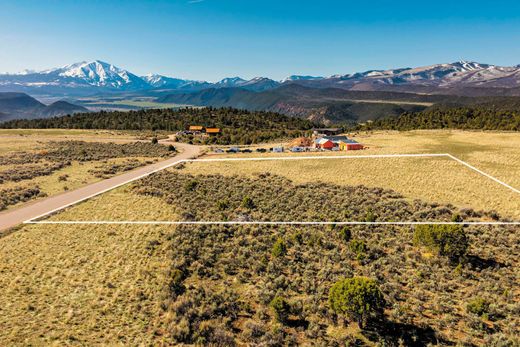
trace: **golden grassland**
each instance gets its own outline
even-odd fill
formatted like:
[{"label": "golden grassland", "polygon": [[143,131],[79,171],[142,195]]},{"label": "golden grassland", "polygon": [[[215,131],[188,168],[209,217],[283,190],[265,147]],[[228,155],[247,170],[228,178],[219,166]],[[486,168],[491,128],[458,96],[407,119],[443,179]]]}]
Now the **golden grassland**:
[{"label": "golden grassland", "polygon": [[[39,152],[46,148],[50,142],[69,141],[101,142],[128,143],[143,139],[146,134],[141,132],[128,132],[101,130],[51,129],[0,129],[0,155],[7,155],[18,152]],[[129,159],[136,160],[142,163],[160,158],[151,158],[139,157],[123,158],[83,162],[74,161],[68,166],[54,172],[50,175],[37,177],[16,182],[6,181],[0,184],[0,190],[18,187],[37,187],[48,196],[58,194],[64,191],[76,189],[88,184],[102,180],[90,171],[95,169],[124,163]],[[14,169],[14,165],[0,165],[0,171]],[[8,209],[22,205],[24,203],[8,206]],[[66,175],[66,181],[59,178]],[[15,165],[20,167],[24,165]]]},{"label": "golden grassland", "polygon": [[172,207],[159,198],[134,194],[130,185],[126,185],[118,188],[74,206],[50,217],[50,220],[61,221],[170,221],[179,219],[175,215]]},{"label": "golden grassland", "polygon": [[[0,327],[0,346],[51,345],[152,345],[161,341],[163,314],[160,305],[164,298],[171,253],[166,237],[173,227],[142,225],[30,225],[0,239]],[[97,216],[102,219],[128,218],[127,212],[136,209],[146,212],[160,211],[148,218],[175,219],[167,205],[158,198],[130,196],[124,188],[103,195],[99,201],[91,200],[57,216],[64,219],[71,218],[70,213],[79,218]],[[126,199],[120,200],[124,193]],[[105,204],[100,211],[100,204]]]},{"label": "golden grassland", "polygon": [[0,346],[77,345],[153,345],[161,339],[163,311],[159,308],[166,284],[169,264],[168,243],[165,238],[169,231],[164,227],[145,226],[67,225],[36,225],[26,226],[14,233],[0,239],[0,286],[2,293],[0,300]]},{"label": "golden grassland", "polygon": [[[435,153],[449,153],[517,188],[520,187],[520,133],[510,132],[489,132],[450,130],[419,130],[406,132],[390,131],[382,131],[354,134],[346,134],[368,147],[362,151],[339,152],[275,153],[263,153],[211,155],[211,157],[294,156],[325,155],[361,155],[386,154]],[[284,143],[274,143],[263,147],[282,145]]]},{"label": "golden grassland", "polygon": [[24,151],[41,150],[46,143],[53,141],[60,141],[75,140],[84,141],[107,142],[132,142],[139,138],[139,133],[117,131],[101,130],[57,129],[0,129],[0,155],[12,152]]},{"label": "golden grassland", "polygon": [[[469,207],[486,210],[496,210],[506,217],[520,218],[520,196],[508,189],[448,158],[398,158],[363,159],[277,161],[192,163],[186,166],[186,173],[201,174],[248,175],[267,171],[287,177],[297,183],[320,181],[348,185],[362,185],[392,189],[412,199],[417,198],[432,202],[451,203],[460,207]],[[252,157],[328,155],[353,155],[427,153],[449,153],[516,188],[520,187],[520,134],[500,132],[480,132],[448,131],[377,132],[352,136],[369,148],[365,150],[345,152],[271,153],[260,153],[229,155],[212,155],[207,158],[228,157]]]},{"label": "golden grassland", "polygon": [[378,187],[389,188],[398,192],[410,199],[421,199],[429,202],[450,203],[458,207],[471,208],[479,210],[495,210],[506,217],[520,218],[520,195],[475,172],[448,158],[369,158],[304,160],[270,161],[243,161],[221,162],[198,162],[186,164],[183,172],[198,175],[212,174],[252,176],[259,173],[266,172],[287,177],[294,182],[299,184],[318,181],[343,185],[363,185],[371,187]]},{"label": "golden grassland", "polygon": [[[18,186],[27,186],[32,187],[37,186],[48,195],[54,195],[62,192],[66,190],[70,190],[78,188],[87,184],[101,180],[101,178],[96,177],[95,174],[90,171],[100,167],[109,166],[123,163],[130,158],[118,158],[100,161],[84,162],[73,161],[70,166],[66,166],[62,169],[58,170],[47,176],[41,176],[18,182],[13,182],[11,181],[0,184],[0,189],[7,188],[12,188]],[[149,158],[132,158],[142,163],[152,159]],[[13,166],[0,166],[0,171],[3,170],[8,169]],[[58,178],[65,175],[68,176],[65,182]]]}]

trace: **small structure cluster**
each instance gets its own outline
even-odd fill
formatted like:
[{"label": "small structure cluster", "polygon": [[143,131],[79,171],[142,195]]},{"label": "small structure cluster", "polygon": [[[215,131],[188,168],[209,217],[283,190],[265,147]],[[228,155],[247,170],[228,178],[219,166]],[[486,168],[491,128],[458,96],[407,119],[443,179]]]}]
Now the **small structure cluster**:
[{"label": "small structure cluster", "polygon": [[211,127],[207,127],[196,125],[190,125],[188,129],[189,130],[178,131],[177,135],[208,135],[214,135],[212,136],[218,135],[222,132],[220,128]]},{"label": "small structure cluster", "polygon": [[317,149],[324,150],[333,150],[340,151],[355,150],[359,150],[364,149],[363,145],[354,140],[342,135],[343,136],[323,136],[315,138],[313,146]]}]

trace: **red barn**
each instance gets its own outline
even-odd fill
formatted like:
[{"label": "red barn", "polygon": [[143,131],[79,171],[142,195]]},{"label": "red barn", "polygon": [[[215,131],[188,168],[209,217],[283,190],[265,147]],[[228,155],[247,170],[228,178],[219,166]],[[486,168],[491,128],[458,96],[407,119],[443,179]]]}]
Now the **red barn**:
[{"label": "red barn", "polygon": [[317,139],[315,143],[315,147],[317,148],[330,150],[335,147],[335,143],[330,140],[325,138],[319,138],[321,139]]}]

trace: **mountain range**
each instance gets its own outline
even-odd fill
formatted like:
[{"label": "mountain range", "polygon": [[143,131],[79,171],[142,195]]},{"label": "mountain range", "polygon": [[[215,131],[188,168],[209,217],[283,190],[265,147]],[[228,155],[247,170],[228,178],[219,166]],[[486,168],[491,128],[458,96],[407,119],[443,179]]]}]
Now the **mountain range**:
[{"label": "mountain range", "polygon": [[248,80],[237,77],[225,78],[217,82],[212,82],[183,79],[154,74],[140,76],[105,62],[97,60],[90,62],[83,62],[43,71],[26,71],[15,74],[0,74],[0,91],[18,91],[44,95],[92,95],[98,93],[131,92],[139,92],[167,90],[175,92],[194,92],[206,89],[237,88],[257,92],[274,89],[287,84],[296,84],[313,88],[335,88],[360,91],[395,91],[416,93],[463,95],[471,96],[488,95],[520,95],[520,65],[507,67],[464,61],[411,68],[402,68],[386,70],[371,70],[363,72],[322,77],[293,75],[279,81],[264,77],[258,77]]}]

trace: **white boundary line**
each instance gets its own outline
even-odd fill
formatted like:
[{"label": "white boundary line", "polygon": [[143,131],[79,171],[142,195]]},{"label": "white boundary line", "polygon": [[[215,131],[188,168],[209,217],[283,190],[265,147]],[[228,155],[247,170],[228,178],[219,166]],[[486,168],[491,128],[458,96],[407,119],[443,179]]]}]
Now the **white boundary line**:
[{"label": "white boundary line", "polygon": [[463,222],[440,222],[416,221],[394,222],[364,222],[350,221],[338,222],[288,221],[281,221],[277,222],[271,221],[27,221],[26,224],[77,224],[81,225],[90,224],[99,224],[118,225],[122,224],[151,225],[428,225],[432,224],[447,225],[520,225],[520,221],[516,222],[477,222],[473,221]]},{"label": "white boundary line", "polygon": [[511,190],[516,193],[520,194],[520,190],[513,187],[463,161],[448,153],[434,153],[432,154],[392,154],[370,155],[328,156],[309,156],[287,157],[267,157],[245,158],[224,158],[202,159],[188,159],[182,160],[162,166],[154,170],[128,180],[111,187],[72,202],[30,219],[23,222],[25,224],[163,224],[172,225],[195,224],[220,224],[224,225],[237,224],[248,225],[246,224],[267,225],[372,225],[407,225],[430,224],[493,225],[520,225],[520,222],[414,222],[270,222],[254,221],[250,222],[216,221],[215,222],[209,221],[36,221],[39,219],[102,194],[166,169],[187,162],[210,162],[255,161],[298,160],[350,159],[371,158],[399,158],[422,157],[446,157],[451,159]]}]

